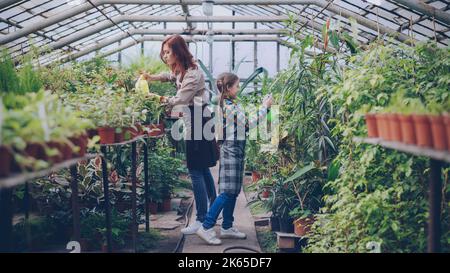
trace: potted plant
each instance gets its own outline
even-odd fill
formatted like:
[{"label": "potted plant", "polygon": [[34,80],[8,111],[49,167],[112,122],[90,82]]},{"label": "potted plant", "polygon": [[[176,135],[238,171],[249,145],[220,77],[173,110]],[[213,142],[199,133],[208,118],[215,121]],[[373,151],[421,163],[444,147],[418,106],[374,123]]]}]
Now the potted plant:
[{"label": "potted plant", "polygon": [[283,182],[285,183],[289,183],[296,197],[298,202],[296,207],[289,211],[289,216],[294,217],[294,222],[293,220],[294,227],[297,226],[299,234],[300,233],[306,232],[313,221],[312,213],[319,210],[320,204],[320,199],[322,186],[320,176],[321,176],[320,169],[313,163],[300,168],[291,176]]},{"label": "potted plant", "polygon": [[294,227],[294,233],[299,236],[305,236],[310,230],[311,226],[314,222],[314,218],[312,216],[311,217],[312,213],[309,209],[304,210],[300,207],[297,207],[288,214],[294,219],[296,219],[293,221]]},{"label": "potted plant", "polygon": [[145,119],[143,123],[145,132],[150,136],[159,136],[164,134],[164,123],[161,122],[161,118],[164,112],[164,107],[160,104],[159,99],[151,98],[145,98],[142,106],[143,108],[142,112],[145,114]]},{"label": "potted plant", "polygon": [[262,198],[268,198],[270,194],[270,189],[272,188],[273,182],[270,178],[263,178],[256,182],[257,188],[258,186],[258,191],[261,195]]}]

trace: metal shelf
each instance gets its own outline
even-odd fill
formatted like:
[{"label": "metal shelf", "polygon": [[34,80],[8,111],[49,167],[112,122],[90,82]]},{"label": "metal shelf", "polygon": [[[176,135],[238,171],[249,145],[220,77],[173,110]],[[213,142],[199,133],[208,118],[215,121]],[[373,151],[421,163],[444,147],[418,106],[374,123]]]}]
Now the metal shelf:
[{"label": "metal shelf", "polygon": [[443,161],[450,163],[450,151],[441,151],[430,148],[417,146],[418,145],[410,145],[395,141],[388,141],[378,138],[370,138],[354,137],[353,140],[354,142],[371,144],[374,145],[379,145],[386,148],[392,149],[411,154],[417,156],[423,156],[431,158],[436,160]]},{"label": "metal shelf", "polygon": [[85,156],[71,159],[54,165],[49,168],[42,170],[38,171],[15,174],[8,177],[0,179],[0,188],[7,188],[17,186],[26,182],[27,181],[48,175],[51,173],[56,172],[62,169],[68,168],[76,164],[80,161],[94,158],[99,154],[86,154]]}]

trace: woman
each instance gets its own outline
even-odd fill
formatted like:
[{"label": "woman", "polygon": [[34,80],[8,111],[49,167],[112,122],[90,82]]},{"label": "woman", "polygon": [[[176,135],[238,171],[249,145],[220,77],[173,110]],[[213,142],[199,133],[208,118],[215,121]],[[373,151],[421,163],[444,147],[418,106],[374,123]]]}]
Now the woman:
[{"label": "woman", "polygon": [[221,244],[221,240],[217,238],[214,228],[219,215],[222,210],[223,219],[220,238],[246,239],[246,234],[241,232],[233,226],[234,219],[233,215],[237,197],[241,190],[243,181],[245,153],[246,134],[251,128],[255,127],[258,123],[268,112],[272,104],[272,100],[271,96],[266,97],[263,102],[263,106],[255,117],[251,119],[247,118],[244,111],[241,106],[236,100],[239,89],[239,77],[232,73],[222,73],[217,80],[217,87],[221,93],[220,104],[223,115],[223,142],[221,146],[220,153],[219,190],[220,194],[215,200],[208,212],[206,218],[201,228],[195,233],[201,238],[209,244],[214,245]]},{"label": "woman", "polygon": [[[169,66],[171,73],[164,73],[157,75],[142,74],[147,81],[168,81],[175,82],[177,87],[177,92],[175,96],[171,97],[161,97],[161,101],[168,104],[169,111],[175,107],[182,108],[185,125],[186,161],[192,182],[197,213],[196,217],[196,221],[189,226],[181,230],[183,234],[194,234],[200,227],[206,216],[208,205],[208,197],[211,205],[216,197],[216,192],[213,178],[210,172],[209,167],[215,166],[218,159],[217,145],[214,138],[207,138],[203,133],[204,126],[211,118],[211,114],[206,106],[209,98],[205,85],[204,75],[198,68],[192,56],[184,39],[178,35],[172,35],[165,39],[162,44],[160,55],[163,62]],[[200,117],[193,113],[201,113]],[[193,134],[193,132],[201,132],[199,137],[198,133]],[[213,136],[215,132],[211,132]],[[206,117],[202,114],[205,113]]]}]

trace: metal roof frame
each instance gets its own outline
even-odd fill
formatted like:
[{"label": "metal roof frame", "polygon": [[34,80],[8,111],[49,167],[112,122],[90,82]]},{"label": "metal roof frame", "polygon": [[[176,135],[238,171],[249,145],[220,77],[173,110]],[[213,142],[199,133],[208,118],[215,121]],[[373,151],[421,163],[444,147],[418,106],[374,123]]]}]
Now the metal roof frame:
[{"label": "metal roof frame", "polygon": [[[382,4],[378,6],[371,0],[215,0],[215,4],[236,12],[239,16],[230,17],[226,16],[192,16],[192,10],[202,4],[202,0],[93,0],[77,6],[70,6],[66,0],[18,1],[2,0],[0,4],[0,45],[12,50],[16,56],[29,50],[31,37],[37,46],[53,50],[52,54],[73,54],[99,44],[107,37],[116,38],[127,32],[134,32],[129,37],[140,35],[168,35],[173,30],[162,30],[153,28],[172,21],[186,23],[186,29],[175,31],[182,34],[204,34],[204,32],[196,31],[193,22],[224,22],[243,21],[254,22],[272,29],[279,29],[285,27],[283,21],[289,13],[297,15],[298,24],[304,26],[303,33],[314,33],[319,42],[321,38],[320,32],[324,22],[329,18],[340,22],[348,32],[352,29],[348,18],[354,18],[358,24],[359,35],[357,40],[363,44],[369,43],[380,35],[394,36],[400,42],[408,43],[417,40],[435,39],[442,46],[448,46],[450,42],[450,1],[438,0],[433,1],[403,0],[382,0]],[[249,30],[238,32],[222,30],[219,32],[235,35],[251,34]],[[254,36],[268,34],[263,32],[253,31]],[[281,33],[272,33],[278,40]],[[149,36],[144,36],[144,41],[150,40]],[[411,39],[411,33],[416,40]]]}]

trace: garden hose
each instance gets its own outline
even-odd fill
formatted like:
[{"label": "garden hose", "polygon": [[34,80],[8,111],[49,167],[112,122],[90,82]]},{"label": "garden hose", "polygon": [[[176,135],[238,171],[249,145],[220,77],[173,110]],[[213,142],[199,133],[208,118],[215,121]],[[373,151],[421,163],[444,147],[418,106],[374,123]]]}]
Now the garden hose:
[{"label": "garden hose", "polygon": [[241,249],[250,251],[256,253],[262,253],[258,250],[254,249],[250,247],[244,246],[230,246],[232,247],[228,247],[223,250],[222,253],[226,253],[230,250]]},{"label": "garden hose", "polygon": [[[186,228],[189,224],[189,218],[191,217],[187,217],[190,215],[194,202],[194,198],[189,205],[185,214],[185,226]],[[185,237],[185,236],[182,232],[182,235],[176,246],[176,247],[173,252],[174,253],[178,253],[180,250],[180,248],[184,241]]]}]

